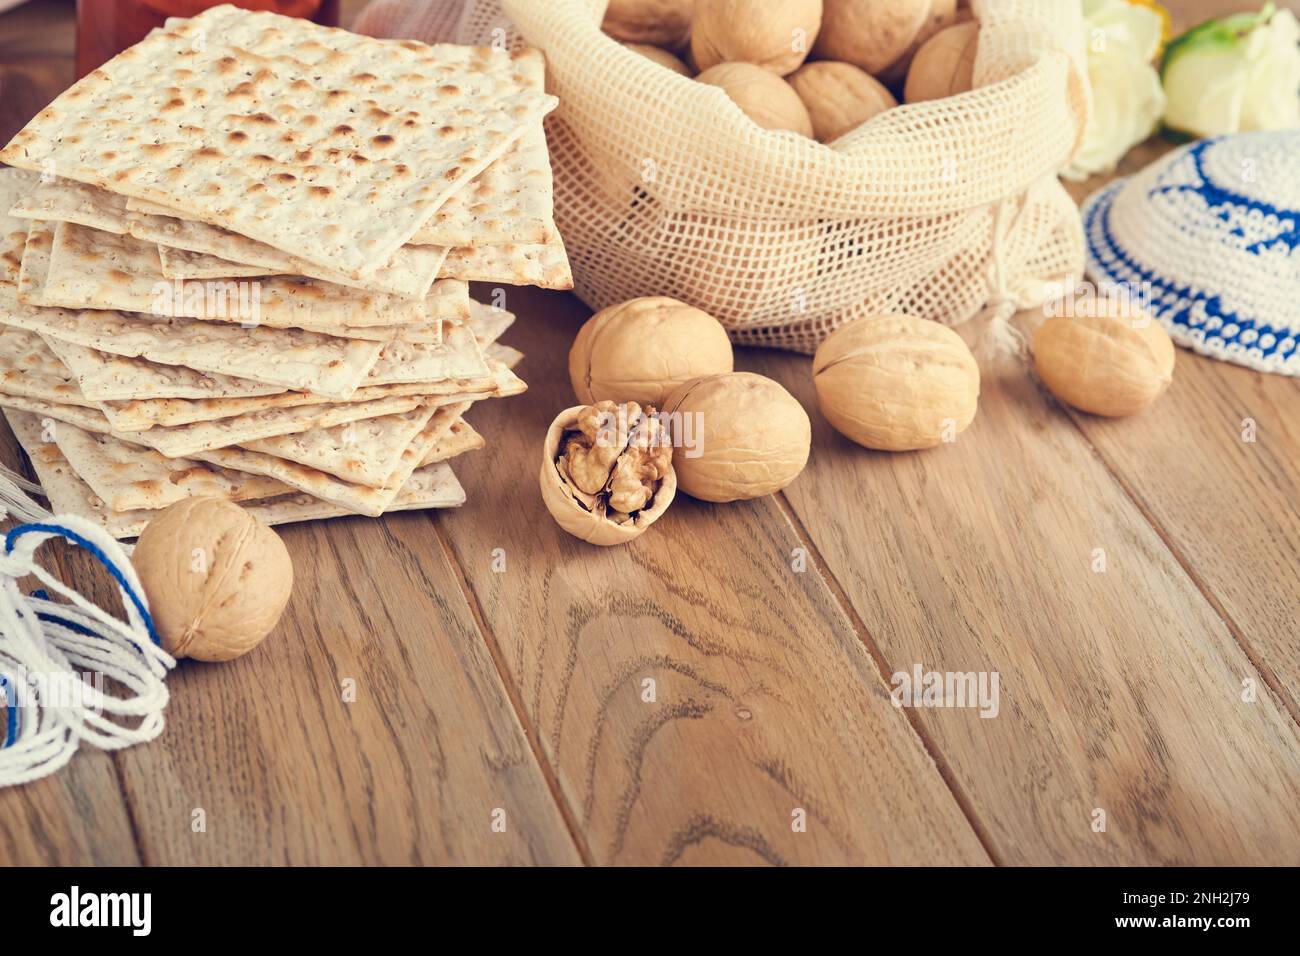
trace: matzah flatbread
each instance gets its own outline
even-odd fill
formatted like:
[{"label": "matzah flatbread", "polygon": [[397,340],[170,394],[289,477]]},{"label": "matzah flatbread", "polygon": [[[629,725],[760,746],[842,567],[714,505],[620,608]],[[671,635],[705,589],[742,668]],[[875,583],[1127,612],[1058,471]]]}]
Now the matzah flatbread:
[{"label": "matzah flatbread", "polygon": [[126,232],[126,198],[90,185],[52,176],[48,181],[37,181],[31,190],[9,206],[0,210],[15,218],[40,220],[49,222],[66,221],[96,229],[119,233]]},{"label": "matzah flatbread", "polygon": [[449,460],[463,454],[483,448],[486,444],[482,436],[462,419],[452,424],[447,434],[430,449],[421,464],[422,467]]},{"label": "matzah flatbread", "polygon": [[302,20],[220,6],[156,32],[77,82],[19,132],[0,153],[0,160],[27,169],[54,168],[60,175],[126,195],[151,200],[359,279],[388,260],[446,200],[476,177],[557,104],[555,98],[529,90],[518,66],[542,54],[375,39],[312,25]]},{"label": "matzah flatbread", "polygon": [[[423,298],[429,294],[448,251],[447,247],[434,245],[404,246],[395,253],[390,261],[365,279],[355,279],[335,270],[324,268],[225,229],[185,218],[176,210],[164,215],[135,211],[128,213],[127,230],[134,238],[159,244],[164,253],[163,269],[178,278],[204,278],[211,274],[235,274],[232,269],[261,269],[253,272],[243,271],[241,275],[299,275],[349,288],[388,293],[410,298]],[[131,210],[132,201],[125,204]]]},{"label": "matzah flatbread", "polygon": [[468,325],[444,326],[442,345],[435,346],[397,341],[386,344],[364,380],[366,386],[439,381],[449,379],[472,379],[489,375],[489,370],[473,333]]},{"label": "matzah flatbread", "polygon": [[[465,187],[450,197],[416,233],[410,243],[459,247],[504,244],[542,244],[558,235],[553,218],[553,174],[543,123],[537,120],[505,153]],[[519,61],[518,68],[526,88],[540,92],[545,86],[544,63],[539,57]]]},{"label": "matzah flatbread", "polygon": [[[50,337],[48,345],[74,375],[85,398],[97,402],[142,402],[135,409],[145,413],[149,402],[156,400],[249,398],[285,393],[287,388],[228,376],[206,373],[180,366],[160,365],[141,358],[114,355]],[[472,302],[473,310],[469,325],[478,343],[486,349],[495,343],[516,319],[509,311]],[[241,413],[235,409],[169,422],[159,421],[137,426],[141,428],[154,424],[175,424]],[[512,349],[494,355],[510,368],[522,357]],[[303,400],[292,397],[260,406],[302,404]],[[180,414],[182,406],[173,404],[169,411]],[[351,400],[364,400],[354,392]],[[519,356],[508,362],[505,356]],[[369,397],[376,397],[373,388]]]},{"label": "matzah flatbread", "polygon": [[30,412],[100,434],[112,434],[120,439],[151,448],[171,458],[194,457],[196,453],[254,440],[326,427],[409,410],[422,404],[419,396],[396,396],[355,403],[314,405],[284,409],[275,409],[228,418],[171,427],[156,427],[136,432],[116,432],[103,412],[79,406],[58,404],[0,392],[0,405]]},{"label": "matzah flatbread", "polygon": [[[297,328],[344,336],[352,327],[395,326],[428,322],[423,302],[385,294],[361,291],[298,276],[284,275],[230,282],[171,282],[163,275],[157,244],[67,222],[56,222],[43,288],[38,290],[24,286],[19,298],[31,305],[120,311],[257,325],[273,328]],[[27,247],[34,248],[41,221],[31,220]]]},{"label": "matzah flatbread", "polygon": [[[239,390],[241,380],[206,376],[190,370],[155,366],[142,360],[107,355],[51,340],[54,349],[77,375],[86,397],[100,399],[115,431],[141,430],[157,425],[171,426],[221,418],[271,408],[323,403],[326,399],[301,392],[289,392],[263,386],[261,391]],[[475,378],[376,385],[377,376],[385,371],[378,364],[350,400],[361,401],[393,395],[418,394],[428,396],[471,394],[477,397],[505,397],[523,392],[525,385],[506,371],[523,357],[517,351],[498,346],[496,340],[514,322],[514,315],[505,310],[475,303],[469,326],[477,342],[496,359],[487,363],[486,373]],[[124,391],[135,385],[137,395],[158,394],[158,398],[107,395],[108,390]],[[459,335],[451,335],[451,342],[463,344]],[[210,393],[192,394],[205,387]]]},{"label": "matzah flatbread", "polygon": [[158,364],[143,358],[116,355],[53,338],[43,340],[75,379],[84,399],[97,403],[160,396],[190,399],[261,396],[287,392],[286,388],[213,373],[207,373],[181,366]]},{"label": "matzah flatbread", "polygon": [[[416,233],[408,244],[448,247],[503,245],[545,245],[559,235],[553,220],[553,176],[543,124],[539,121],[500,157],[464,188],[450,197]],[[539,58],[518,63],[526,88],[540,92],[544,90],[544,65]],[[196,247],[159,238],[158,242],[209,253],[239,262],[256,262],[227,246],[224,252],[206,245],[208,240],[185,238],[202,243]],[[145,200],[129,199],[126,204],[127,210],[165,217],[178,217],[177,211]],[[297,274],[299,269],[279,267],[279,271]],[[142,231],[141,239],[155,234]],[[200,268],[196,262],[186,268]]]},{"label": "matzah flatbread", "polygon": [[452,421],[435,414],[415,440],[401,453],[399,466],[390,477],[391,487],[383,488],[347,482],[334,476],[289,460],[240,447],[216,449],[196,456],[202,460],[236,470],[275,478],[316,497],[359,514],[377,517],[392,505],[400,489],[428,453],[446,433]]},{"label": "matzah flatbread", "polygon": [[58,358],[38,335],[15,327],[0,326],[0,391],[7,393],[59,403],[95,407],[95,403],[84,397],[75,379]]},{"label": "matzah flatbread", "polygon": [[[549,289],[568,290],[573,288],[573,279],[565,248],[558,236],[546,244],[486,244],[450,249],[439,247],[437,275],[444,281],[449,279],[535,286]],[[160,230],[140,228],[133,221],[131,235],[158,242],[162,273],[167,278],[181,280],[272,276],[280,274],[299,274],[324,278],[305,264],[284,261],[275,266],[269,265],[278,255],[287,261],[291,258],[265,246],[273,255],[259,256],[234,248],[223,250],[221,255],[175,248],[162,243]],[[412,296],[423,296],[432,283],[432,274],[426,274],[417,288],[415,284],[388,283],[382,289]],[[198,228],[216,229],[193,223]],[[210,250],[218,243],[206,243]]]},{"label": "matzah flatbread", "polygon": [[[202,313],[213,324],[265,325],[296,331],[313,323],[309,314],[294,318],[282,299],[274,316],[269,319],[262,311],[261,280],[215,280],[207,282],[176,282],[157,274],[152,280],[136,275],[134,292],[124,293],[120,290],[105,294],[141,308],[125,314],[153,318],[152,311]],[[436,345],[440,340],[442,320],[461,321],[469,312],[468,284],[457,280],[439,280],[431,294],[422,301],[404,300],[400,317],[422,316],[416,324],[391,325],[379,324],[377,315],[362,313],[362,319],[377,322],[370,326],[326,324],[319,329],[302,329],[341,338],[386,342],[399,335],[407,341]],[[67,224],[31,220],[26,223],[26,232],[11,231],[0,237],[0,257],[7,259],[10,246],[21,261],[16,286],[18,300],[33,308],[52,307],[46,293],[56,229]],[[314,296],[314,290],[287,287],[278,279],[273,279],[280,291],[293,295],[304,292],[307,300]],[[109,268],[103,263],[98,263],[94,272],[102,274]],[[128,281],[126,273],[119,274],[109,282]],[[143,301],[147,291],[155,296],[149,302]],[[124,242],[136,242],[130,237],[118,237]],[[76,298],[64,292],[65,302]],[[338,307],[337,298],[326,309]]]},{"label": "matzah flatbread", "polygon": [[79,476],[112,511],[156,510],[185,499],[197,497],[214,497],[235,501],[269,498],[292,493],[293,489],[273,479],[236,472],[213,465],[182,458],[167,458],[152,450],[129,444],[111,436],[92,433],[64,423],[51,430],[60,451]]},{"label": "matzah flatbread", "polygon": [[[75,472],[53,442],[42,441],[40,420],[28,413],[5,409],[5,416],[32,463],[52,511],[57,514],[75,514],[100,524],[117,538],[136,538],[157,511],[111,512]],[[449,467],[444,463],[417,468],[386,511],[392,512],[461,506],[465,500],[465,493]],[[300,492],[269,499],[240,503],[241,507],[266,524],[275,525],[300,521],[336,518],[353,512]]]},{"label": "matzah flatbread", "polygon": [[485,358],[493,365],[499,364],[511,369],[517,366],[525,357],[523,353],[516,349],[499,343],[495,343],[484,350]]},{"label": "matzah flatbread", "polygon": [[[441,246],[445,248],[507,244],[544,244],[559,235],[553,219],[553,178],[543,125],[539,123],[461,192],[454,194],[412,238],[407,245]],[[144,223],[142,215],[183,219],[176,210],[144,199],[126,198],[124,209],[143,221],[137,234],[146,239],[160,223]],[[174,245],[201,240],[195,235],[173,235]],[[100,221],[116,224],[114,231],[127,231],[130,219],[118,222],[102,217]],[[40,216],[32,213],[29,218],[60,219],[60,214]],[[96,187],[82,186],[101,195],[110,195]]]},{"label": "matzah flatbread", "polygon": [[235,262],[210,255],[172,248],[159,243],[157,247],[161,272],[165,278],[173,280],[202,280],[226,278],[252,278],[276,275],[276,270]]},{"label": "matzah flatbread", "polygon": [[549,289],[566,290],[573,288],[573,278],[565,249],[558,237],[548,243],[537,245],[488,245],[453,249],[443,263],[443,275],[467,281],[495,282],[518,285],[531,285]]},{"label": "matzah flatbread", "polygon": [[333,427],[312,429],[301,433],[242,443],[240,447],[299,463],[350,482],[377,487],[384,487],[400,465],[403,452],[425,428],[438,410],[433,407],[421,406],[403,413],[377,417]]},{"label": "matzah flatbread", "polygon": [[[260,397],[217,399],[163,399],[100,403],[115,433],[135,432],[158,426],[169,427],[228,418],[273,409],[328,404],[330,400],[317,395],[295,391]],[[351,396],[350,402],[367,402],[386,397],[417,396],[430,404],[443,404],[458,400],[479,400],[510,397],[523,393],[527,386],[503,362],[491,361],[488,376],[470,380],[451,380],[362,387]]]},{"label": "matzah flatbread", "polygon": [[25,247],[28,228],[27,221],[9,216],[7,211],[19,197],[29,191],[38,179],[34,173],[24,170],[0,168],[0,284],[16,286],[20,275],[21,261]]},{"label": "matzah flatbread", "polygon": [[103,311],[32,307],[18,302],[12,286],[0,283],[0,323],[16,326],[53,338],[118,355],[142,357],[161,364],[174,365],[313,392],[345,401],[352,394],[376,362],[384,343],[335,337],[297,329],[244,328],[236,325],[191,319],[160,318]]},{"label": "matzah flatbread", "polygon": [[218,227],[177,218],[178,212],[125,197],[85,183],[56,177],[37,185],[8,210],[10,216],[49,222],[64,221],[160,244],[163,273],[169,278],[220,278],[282,275],[299,275],[360,289],[417,298],[425,297],[437,275],[447,250],[429,245],[402,248],[369,279],[359,281],[309,263]]}]

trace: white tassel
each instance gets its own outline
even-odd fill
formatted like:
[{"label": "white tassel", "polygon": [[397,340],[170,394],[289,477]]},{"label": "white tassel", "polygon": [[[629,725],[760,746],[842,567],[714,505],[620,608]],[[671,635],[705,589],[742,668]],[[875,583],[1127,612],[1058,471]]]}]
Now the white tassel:
[{"label": "white tassel", "polygon": [[32,494],[45,496],[40,486],[0,465],[0,521],[9,514],[21,521],[27,522],[42,521],[50,518],[52,513],[33,499]]},{"label": "white tassel", "polygon": [[[95,523],[75,516],[46,514],[42,521],[52,530],[21,529],[0,546],[0,680],[4,695],[0,702],[8,711],[4,736],[0,738],[0,786],[20,784],[46,776],[66,764],[82,741],[110,751],[153,739],[162,732],[168,693],[163,680],[176,661],[153,641],[142,585],[123,547]],[[127,614],[126,622],[113,616],[55,578],[35,561],[36,550],[44,540],[73,535],[115,575]],[[17,581],[33,575],[54,599],[21,593]],[[35,503],[9,500],[9,490],[0,485],[7,506],[17,504],[15,514]]]}]

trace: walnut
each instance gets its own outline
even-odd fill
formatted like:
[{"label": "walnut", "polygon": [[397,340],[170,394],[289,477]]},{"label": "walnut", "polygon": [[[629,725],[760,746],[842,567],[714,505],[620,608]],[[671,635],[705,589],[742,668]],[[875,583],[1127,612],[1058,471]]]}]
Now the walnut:
[{"label": "walnut", "polygon": [[588,404],[609,399],[661,406],[664,398],[678,385],[699,376],[733,370],[733,350],[723,326],[709,314],[665,295],[633,299],[598,311],[581,327],[569,354],[569,375],[577,400]]},{"label": "walnut", "polygon": [[689,35],[695,0],[610,0],[606,9],[602,27],[605,32],[618,40],[674,48],[684,45]]},{"label": "walnut", "polygon": [[751,372],[734,372],[698,378],[677,388],[665,403],[675,434],[675,467],[682,490],[695,498],[713,502],[744,500],[770,495],[788,486],[802,471],[810,454],[811,430],[809,418],[800,403],[777,382]]},{"label": "walnut", "polygon": [[670,51],[648,44],[627,42],[622,45],[632,51],[678,74],[689,78],[694,75],[692,69],[682,60]]},{"label": "walnut", "polygon": [[553,517],[569,533],[596,545],[611,545],[633,540],[664,513],[676,494],[676,478],[672,464],[672,443],[653,406],[605,401],[587,406],[576,406],[561,413],[552,424],[545,442],[540,481],[544,501]]},{"label": "walnut", "polygon": [[833,61],[808,62],[787,79],[807,108],[815,136],[820,142],[830,143],[881,113],[899,105],[886,87],[869,74],[852,64]]},{"label": "walnut", "polygon": [[140,535],[132,557],[165,650],[175,657],[211,661],[229,661],[256,647],[276,625],[292,592],[293,566],[286,547],[276,533],[234,503],[213,498],[191,499],[173,504],[154,517]]},{"label": "walnut", "polygon": [[792,86],[782,78],[753,64],[737,62],[718,64],[702,71],[696,78],[697,82],[720,87],[736,105],[760,127],[771,130],[790,130],[809,138],[813,137],[813,125],[807,109]]},{"label": "walnut", "polygon": [[825,0],[823,24],[813,51],[817,58],[850,62],[889,83],[890,67],[901,66],[903,73],[912,54],[933,33],[952,22],[956,15],[956,0]]},{"label": "walnut", "polygon": [[908,315],[867,316],[845,325],[826,338],[816,352],[813,365],[814,382],[822,414],[837,431],[866,448],[888,451],[906,451],[932,447],[966,429],[976,416],[980,383],[978,364],[960,336],[947,326]]},{"label": "walnut", "polygon": [[742,62],[754,64],[780,76],[788,75],[804,62],[822,23],[822,0],[697,0],[690,38],[692,57],[701,71],[726,62]]},{"label": "walnut", "polygon": [[1155,401],[1170,386],[1175,364],[1175,349],[1167,332],[1155,319],[1136,306],[1098,309],[1095,303],[1071,316],[1050,317],[1036,332],[1033,344],[1035,367],[1040,378],[1056,398],[1080,410],[1107,417],[1121,417],[1137,413]]},{"label": "walnut", "polygon": [[913,59],[907,75],[904,96],[906,102],[911,103],[945,98],[969,91],[973,88],[974,66],[978,50],[979,24],[973,20],[945,28],[923,44]]}]

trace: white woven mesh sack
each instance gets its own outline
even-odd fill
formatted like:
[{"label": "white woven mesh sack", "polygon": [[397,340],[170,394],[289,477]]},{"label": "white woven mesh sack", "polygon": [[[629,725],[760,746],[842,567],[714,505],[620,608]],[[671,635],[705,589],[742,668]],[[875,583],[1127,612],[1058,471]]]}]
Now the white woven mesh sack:
[{"label": "white woven mesh sack", "polygon": [[[905,312],[955,325],[991,306],[1002,316],[1043,303],[1046,285],[1078,282],[1083,270],[1083,237],[1077,208],[1056,178],[1080,142],[1089,108],[1079,0],[972,0],[981,28],[974,92],[887,111],[828,147],[792,133],[761,130],[718,89],[685,79],[632,52],[599,31],[607,0],[465,0],[455,37],[464,43],[527,43],[546,52],[549,88],[562,102],[547,124],[556,178],[556,218],[572,259],[577,293],[595,309],[649,293],[676,296],[717,316],[736,342],[812,352],[827,333],[855,317],[882,312]],[[404,35],[419,35],[414,25],[446,21],[447,0],[406,1]]]}]

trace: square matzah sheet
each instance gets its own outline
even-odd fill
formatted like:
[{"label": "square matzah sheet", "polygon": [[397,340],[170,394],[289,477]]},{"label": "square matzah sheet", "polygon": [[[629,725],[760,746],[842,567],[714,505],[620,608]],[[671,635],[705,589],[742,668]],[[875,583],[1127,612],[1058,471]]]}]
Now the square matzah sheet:
[{"label": "square matzah sheet", "polygon": [[519,65],[542,54],[367,38],[268,13],[251,13],[223,5],[154,33],[78,82],[28,124],[0,154],[1,160],[25,169],[46,170],[125,195],[154,201],[360,279],[390,259],[448,198],[484,170],[558,103],[554,97],[532,91]]}]

